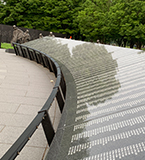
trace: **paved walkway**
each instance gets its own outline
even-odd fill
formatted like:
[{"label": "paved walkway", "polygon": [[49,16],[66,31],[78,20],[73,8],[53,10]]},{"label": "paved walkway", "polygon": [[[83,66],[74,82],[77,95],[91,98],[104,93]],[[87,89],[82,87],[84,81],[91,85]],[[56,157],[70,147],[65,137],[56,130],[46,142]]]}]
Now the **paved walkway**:
[{"label": "paved walkway", "polygon": [[[55,82],[55,78],[53,74],[49,72],[49,70],[38,64],[22,57],[20,57],[10,53],[6,53],[4,49],[0,49],[0,159],[2,156],[16,140],[21,134],[33,119],[44,104],[52,90],[53,86]],[[20,155],[15,159],[20,160],[41,160],[45,155],[48,149],[47,143],[41,125],[38,129],[34,134],[26,146],[20,153]],[[60,117],[60,113],[57,107],[57,102],[55,101],[52,108],[50,112],[54,127],[56,130]],[[53,79],[54,83],[49,82]]]}]

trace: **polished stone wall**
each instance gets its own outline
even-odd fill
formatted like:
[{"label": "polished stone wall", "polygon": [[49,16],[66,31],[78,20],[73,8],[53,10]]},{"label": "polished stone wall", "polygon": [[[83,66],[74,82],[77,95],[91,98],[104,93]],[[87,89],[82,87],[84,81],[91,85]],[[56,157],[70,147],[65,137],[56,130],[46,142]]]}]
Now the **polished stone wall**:
[{"label": "polished stone wall", "polygon": [[47,37],[36,40],[26,43],[26,45],[44,52],[54,58],[59,64],[65,77],[67,88],[66,101],[61,120],[55,137],[45,160],[112,160],[125,159],[123,160],[142,159],[145,155],[145,143],[144,139],[145,129],[145,75],[145,53],[138,50],[136,50],[107,45],[77,41],[68,39],[58,38]]},{"label": "polished stone wall", "polygon": [[[0,24],[0,30],[1,42],[3,42],[10,43],[12,39],[13,33],[13,27],[9,25],[6,25]],[[43,36],[48,36],[50,32],[49,31],[45,31],[39,30],[26,28],[22,27],[17,27],[19,28],[24,31],[24,32],[28,29],[30,34],[31,40],[33,40],[39,38],[39,34],[42,33]],[[57,37],[66,37],[66,35],[58,33],[52,33]]]}]

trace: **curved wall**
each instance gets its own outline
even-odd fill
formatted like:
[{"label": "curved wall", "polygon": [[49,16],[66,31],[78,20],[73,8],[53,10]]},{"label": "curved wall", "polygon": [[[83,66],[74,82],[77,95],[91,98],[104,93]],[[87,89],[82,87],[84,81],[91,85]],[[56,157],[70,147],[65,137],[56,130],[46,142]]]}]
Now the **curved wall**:
[{"label": "curved wall", "polygon": [[49,151],[46,157],[46,160],[90,160],[108,159],[112,160],[120,158],[121,159],[141,159],[144,155],[144,129],[145,119],[144,115],[145,111],[145,94],[144,90],[145,82],[144,62],[145,58],[144,52],[137,50],[104,45],[102,44],[89,43],[67,39],[44,37],[44,38],[27,43],[27,45],[42,51],[55,59],[59,64],[66,80],[66,101],[61,120],[56,134],[54,138]]}]

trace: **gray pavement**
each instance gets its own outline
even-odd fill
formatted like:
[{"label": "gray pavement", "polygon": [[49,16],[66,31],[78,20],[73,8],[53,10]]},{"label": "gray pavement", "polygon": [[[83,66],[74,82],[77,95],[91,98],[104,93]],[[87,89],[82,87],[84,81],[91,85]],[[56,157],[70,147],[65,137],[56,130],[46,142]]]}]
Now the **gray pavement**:
[{"label": "gray pavement", "polygon": [[[20,57],[10,53],[6,53],[4,49],[0,49],[0,159],[21,134],[30,123],[37,114],[37,113],[42,107],[46,101],[49,96],[51,92],[55,82],[55,78],[53,74],[49,72],[49,70],[38,64],[22,57]],[[35,160],[39,160],[46,156],[45,155],[49,148],[47,144],[45,136],[41,124],[38,129],[34,134],[23,150],[21,151],[19,156],[15,159],[20,160],[29,160],[27,159]],[[56,100],[52,105],[51,111],[49,111],[55,130],[56,130],[60,117],[60,113],[57,106]],[[53,82],[50,81],[53,80]]]}]

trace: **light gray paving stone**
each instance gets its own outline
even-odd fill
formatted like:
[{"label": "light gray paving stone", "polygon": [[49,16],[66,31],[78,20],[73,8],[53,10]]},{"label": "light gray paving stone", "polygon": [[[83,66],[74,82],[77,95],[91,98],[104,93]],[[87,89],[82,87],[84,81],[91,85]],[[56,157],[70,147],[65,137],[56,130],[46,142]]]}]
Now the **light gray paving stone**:
[{"label": "light gray paving stone", "polygon": [[16,103],[14,102],[21,104],[26,104],[39,105],[43,106],[46,100],[46,98],[40,98],[30,97],[16,96],[10,96],[6,95],[8,96],[3,95],[1,96],[0,97],[0,101],[3,102]]},{"label": "light gray paving stone", "polygon": [[0,125],[0,132],[2,132],[2,130],[3,130],[5,126],[4,125]]},{"label": "light gray paving stone", "polygon": [[29,123],[33,120],[34,117],[31,115],[16,114],[6,113],[0,113],[0,121],[2,125],[11,126],[23,127],[27,127]]},{"label": "light gray paving stone", "polygon": [[18,80],[13,79],[15,80],[5,78],[5,82],[4,80],[3,84],[10,84],[19,85],[17,86],[21,85],[24,86],[28,86],[29,84],[29,80],[28,79]]},{"label": "light gray paving stone", "polygon": [[51,122],[53,125],[55,131],[56,131],[61,117],[60,109],[59,108],[56,99],[52,104],[52,106],[49,111],[49,115],[50,115]]},{"label": "light gray paving stone", "polygon": [[33,147],[40,147],[45,148],[43,147],[47,146],[47,141],[43,130],[41,129],[42,130],[38,129],[33,135],[28,142],[26,146]]},{"label": "light gray paving stone", "polygon": [[0,75],[2,73],[6,73],[8,71],[4,69],[0,69]]},{"label": "light gray paving stone", "polygon": [[17,110],[20,104],[14,103],[12,103],[0,102],[0,112],[3,113],[1,112],[6,113],[15,113]]},{"label": "light gray paving stone", "polygon": [[32,147],[26,146],[20,153],[20,155],[16,157],[16,160],[41,160],[44,155],[45,149],[45,147],[41,148],[43,147]]},{"label": "light gray paving stone", "polygon": [[[0,158],[7,151],[14,142],[22,133],[25,129],[30,123],[45,103],[51,92],[55,83],[56,78],[55,78],[53,73],[49,72],[50,71],[39,64],[24,58],[17,56],[13,54],[6,53],[4,49],[0,49]],[[45,154],[46,150],[49,148],[45,137],[43,129],[40,124],[38,129],[24,148],[16,159],[21,160],[29,159],[34,160],[32,159],[38,160],[42,159]],[[54,117],[57,117],[57,113],[61,114],[56,111],[57,105],[56,107],[51,109],[52,118],[53,124],[58,123],[58,120]],[[51,84],[51,80],[55,81]],[[56,124],[54,127],[56,131]]]},{"label": "light gray paving stone", "polygon": [[6,69],[7,68],[5,64],[0,60],[0,68],[2,69]]},{"label": "light gray paving stone", "polygon": [[0,87],[2,88],[9,89],[23,90],[27,90],[30,89],[30,87],[29,89],[27,84],[27,86],[25,85],[20,85],[7,83],[2,83]]},{"label": "light gray paving stone", "polygon": [[[26,97],[31,97],[44,98],[48,98],[49,96],[48,97],[48,92],[41,92],[37,93],[39,92],[28,91],[26,94]],[[50,91],[50,93],[51,93],[51,92]]]},{"label": "light gray paving stone", "polygon": [[38,83],[38,81],[35,85],[34,82],[30,82],[29,86],[31,87],[42,88],[42,89],[46,88],[47,90],[47,86],[49,89],[51,87],[52,89],[52,84],[51,86],[45,83]]},{"label": "light gray paving stone", "polygon": [[0,79],[3,79],[7,76],[4,75],[0,75]]},{"label": "light gray paving stone", "polygon": [[10,89],[8,90],[4,88],[1,88],[0,91],[0,95],[3,95],[1,94],[8,96],[25,96],[27,92],[26,90],[22,90]]},{"label": "light gray paving stone", "polygon": [[21,127],[17,127],[7,126],[2,130],[4,131],[0,132],[0,143],[7,144],[12,144],[16,141],[19,136],[24,130],[26,128]]},{"label": "light gray paving stone", "polygon": [[35,105],[36,106],[32,105],[29,105],[21,104],[17,110],[16,113],[19,114],[31,115],[35,116],[37,114],[35,113],[39,113],[37,112],[43,107],[39,106]]},{"label": "light gray paving stone", "polygon": [[31,77],[27,74],[22,73],[24,74],[15,74],[12,72],[7,72],[7,77],[6,78],[11,80],[13,78],[17,80],[23,79],[22,80],[24,79],[22,78],[27,79]]}]

